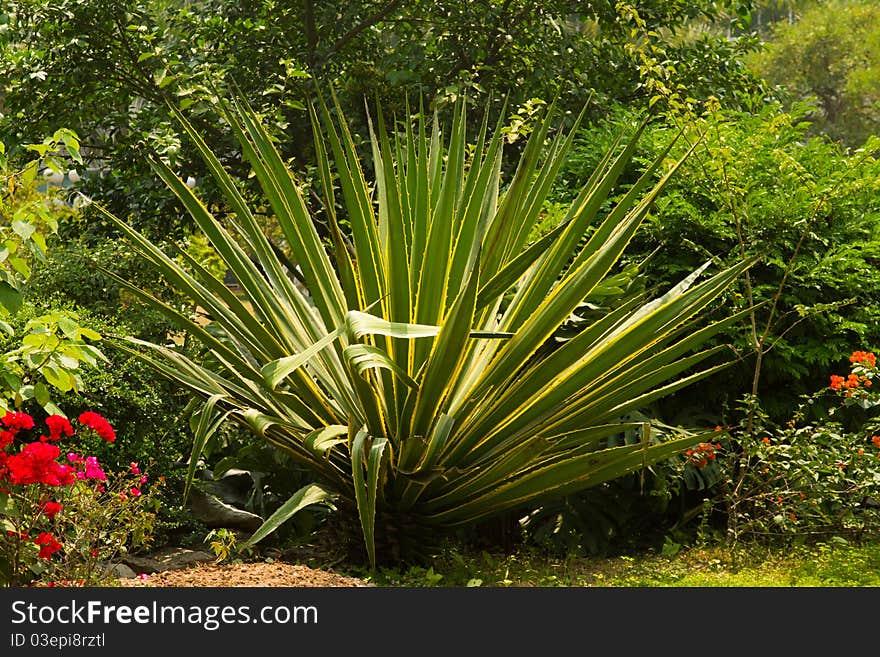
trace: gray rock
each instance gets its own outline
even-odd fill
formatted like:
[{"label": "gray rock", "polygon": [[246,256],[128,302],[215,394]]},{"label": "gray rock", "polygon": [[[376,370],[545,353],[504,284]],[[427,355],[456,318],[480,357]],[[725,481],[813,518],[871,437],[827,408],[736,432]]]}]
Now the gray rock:
[{"label": "gray rock", "polygon": [[124,563],[117,563],[115,564],[108,564],[108,565],[105,571],[108,575],[112,576],[118,579],[132,579],[137,577],[137,572]]},{"label": "gray rock", "polygon": [[145,556],[134,556],[128,555],[122,558],[123,562],[137,573],[153,574],[170,570],[177,570],[195,564],[212,562],[216,561],[216,556],[203,551],[184,548],[169,547],[163,548]]},{"label": "gray rock", "polygon": [[211,493],[227,504],[234,506],[242,506],[246,504],[248,495],[254,484],[254,479],[251,473],[248,471],[237,469],[229,469],[220,477],[215,479],[206,485],[206,489]]},{"label": "gray rock", "polygon": [[132,569],[135,573],[139,574],[143,573],[150,574],[161,572],[167,568],[154,559],[148,556],[135,556],[127,555],[121,558],[125,565]]},{"label": "gray rock", "polygon": [[190,490],[187,506],[195,519],[201,522],[208,528],[221,528],[238,529],[253,532],[263,524],[263,520],[260,516],[227,504],[214,495],[205,492],[194,486]]}]

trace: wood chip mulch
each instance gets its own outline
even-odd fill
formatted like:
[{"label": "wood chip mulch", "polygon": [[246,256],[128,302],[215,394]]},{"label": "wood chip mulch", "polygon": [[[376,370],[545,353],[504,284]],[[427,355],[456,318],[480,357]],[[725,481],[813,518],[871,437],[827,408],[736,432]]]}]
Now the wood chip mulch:
[{"label": "wood chip mulch", "polygon": [[170,570],[149,575],[142,579],[119,579],[120,586],[139,587],[360,587],[372,585],[362,580],[304,566],[280,562],[257,562],[219,565],[215,564],[200,564],[176,570]]}]

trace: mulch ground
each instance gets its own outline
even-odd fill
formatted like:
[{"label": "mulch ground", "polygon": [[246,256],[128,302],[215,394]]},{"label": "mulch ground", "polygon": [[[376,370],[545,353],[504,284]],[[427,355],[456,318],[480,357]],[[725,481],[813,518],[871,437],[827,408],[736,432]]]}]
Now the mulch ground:
[{"label": "mulch ground", "polygon": [[137,587],[359,587],[372,585],[362,580],[304,566],[280,562],[256,562],[233,564],[199,564],[176,570],[170,570],[149,575],[142,579],[119,579],[120,586]]}]

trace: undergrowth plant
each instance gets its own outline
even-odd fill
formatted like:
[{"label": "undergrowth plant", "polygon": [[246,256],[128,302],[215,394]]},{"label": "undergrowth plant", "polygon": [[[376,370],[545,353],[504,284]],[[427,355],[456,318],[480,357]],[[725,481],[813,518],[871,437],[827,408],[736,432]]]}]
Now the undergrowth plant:
[{"label": "undergrowth plant", "polygon": [[802,398],[787,422],[775,423],[752,398],[743,400],[744,409],[752,410],[738,424],[725,428],[711,459],[693,453],[683,465],[683,482],[688,488],[706,491],[704,502],[696,511],[703,517],[703,530],[716,528],[717,538],[725,537],[728,545],[749,541],[814,543],[820,541],[851,539],[860,540],[876,536],[880,528],[880,419],[877,414],[880,396],[874,387],[879,381],[874,352],[857,350],[849,358],[850,372],[830,375],[830,385]]}]

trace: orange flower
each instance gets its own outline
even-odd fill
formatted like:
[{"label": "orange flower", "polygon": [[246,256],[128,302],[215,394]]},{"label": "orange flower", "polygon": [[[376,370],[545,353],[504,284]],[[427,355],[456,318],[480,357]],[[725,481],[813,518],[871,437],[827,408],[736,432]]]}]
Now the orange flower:
[{"label": "orange flower", "polygon": [[871,439],[873,443],[876,447],[880,448],[880,436],[874,435]]},{"label": "orange flower", "polygon": [[761,441],[764,445],[769,445],[772,443],[771,442],[770,438],[765,436],[765,437],[762,438]]},{"label": "orange flower", "polygon": [[830,388],[834,390],[838,390],[843,387],[844,381],[844,377],[837,375],[830,375]]},{"label": "orange flower", "polygon": [[876,364],[876,358],[874,352],[854,351],[850,357],[850,361],[855,364],[862,364],[873,368]]}]

